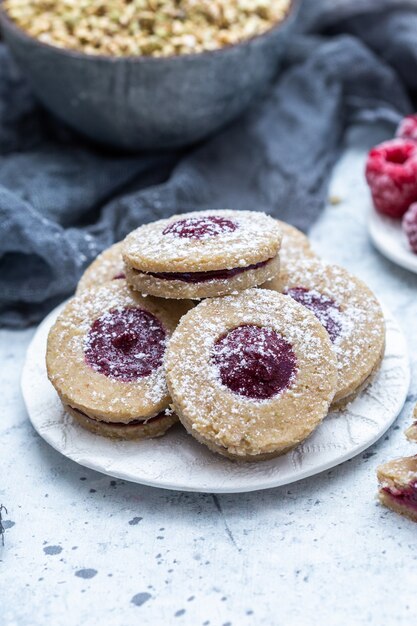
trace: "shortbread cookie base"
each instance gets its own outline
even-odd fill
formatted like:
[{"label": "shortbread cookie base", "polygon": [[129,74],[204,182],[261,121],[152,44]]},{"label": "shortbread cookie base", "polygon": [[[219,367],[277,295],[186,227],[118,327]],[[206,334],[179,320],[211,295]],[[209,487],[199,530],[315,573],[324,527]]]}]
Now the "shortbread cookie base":
[{"label": "shortbread cookie base", "polygon": [[306,259],[316,259],[317,255],[312,248],[309,240],[307,236],[295,227],[287,223],[280,220],[276,220],[281,228],[283,235],[279,254],[281,263],[281,268],[290,267],[293,262]]},{"label": "shortbread cookie base", "polygon": [[176,409],[178,415],[181,415],[180,420],[181,423],[189,434],[200,443],[208,447],[211,451],[236,462],[243,462],[247,463],[268,460],[285,454],[295,448],[299,443],[268,453],[263,453],[257,454],[232,452],[223,446],[217,445],[211,440],[206,438],[199,432],[192,428],[191,422],[181,413]]},{"label": "shortbread cookie base", "polygon": [[123,278],[124,272],[124,265],[122,255],[122,242],[118,242],[102,252],[87,268],[79,281],[76,291],[77,295],[87,289],[93,288],[103,283],[119,278]]},{"label": "shortbread cookie base", "polygon": [[175,414],[163,416],[154,421],[146,422],[139,424],[125,424],[120,426],[116,423],[107,423],[93,418],[83,414],[67,405],[64,405],[65,410],[84,428],[95,434],[113,439],[124,440],[148,439],[163,436],[171,426],[178,422],[178,418]]},{"label": "shortbread cookie base", "polygon": [[336,410],[341,410],[347,406],[347,405],[355,400],[357,396],[369,386],[375,378],[381,366],[384,357],[385,351],[385,341],[381,351],[380,357],[374,368],[367,378],[351,393],[344,397],[333,400],[330,409],[331,411]]},{"label": "shortbread cookie base", "polygon": [[142,293],[162,298],[200,300],[198,299],[217,297],[242,291],[261,284],[271,279],[279,273],[281,259],[277,256],[260,268],[248,270],[227,279],[217,279],[199,283],[191,283],[175,280],[160,279],[145,273],[137,271],[126,265],[125,270],[126,278],[130,287]]}]

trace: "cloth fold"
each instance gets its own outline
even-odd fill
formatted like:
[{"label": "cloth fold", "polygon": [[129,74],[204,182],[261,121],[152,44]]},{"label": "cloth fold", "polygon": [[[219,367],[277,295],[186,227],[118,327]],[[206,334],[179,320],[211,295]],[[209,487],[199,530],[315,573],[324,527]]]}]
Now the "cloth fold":
[{"label": "cloth fold", "polygon": [[417,91],[417,8],[414,2],[355,0],[310,0],[301,6],[298,32],[288,44],[284,68],[266,96],[234,123],[196,147],[175,153],[123,155],[93,145],[60,124],[38,106],[4,46],[0,46],[0,324],[19,327],[39,321],[54,305],[72,292],[83,269],[103,249],[140,224],[176,213],[205,208],[234,208],[266,211],[307,231],[319,214],[325,202],[328,180],[339,151],[345,129],[356,119],[384,120],[392,127],[413,108],[409,95]]}]

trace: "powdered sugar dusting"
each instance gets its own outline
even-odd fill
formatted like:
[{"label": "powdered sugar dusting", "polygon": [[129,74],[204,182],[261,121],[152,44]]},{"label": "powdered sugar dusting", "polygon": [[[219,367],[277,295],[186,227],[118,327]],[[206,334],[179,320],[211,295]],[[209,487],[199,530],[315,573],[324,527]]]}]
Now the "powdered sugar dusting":
[{"label": "powdered sugar dusting", "polygon": [[334,300],[320,293],[316,290],[309,290],[303,287],[293,287],[283,293],[290,296],[295,300],[307,308],[313,313],[326,329],[332,342],[335,342],[342,330],[342,322],[340,314],[340,310]]},{"label": "powdered sugar dusting", "polygon": [[317,257],[311,246],[310,242],[306,235],[291,225],[278,220],[278,223],[283,233],[283,237],[279,254],[283,266],[288,266],[295,261],[311,258],[313,259]]},{"label": "powdered sugar dusting", "polygon": [[77,294],[85,289],[97,286],[109,280],[124,278],[124,264],[122,256],[122,241],[113,245],[101,253],[85,271],[79,282],[77,289]]}]

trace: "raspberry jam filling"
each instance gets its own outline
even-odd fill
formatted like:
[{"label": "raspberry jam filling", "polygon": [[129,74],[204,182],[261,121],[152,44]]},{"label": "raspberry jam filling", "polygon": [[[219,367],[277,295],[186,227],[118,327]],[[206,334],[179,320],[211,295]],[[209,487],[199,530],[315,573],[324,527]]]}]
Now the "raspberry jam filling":
[{"label": "raspberry jam filling", "polygon": [[[146,272],[147,275],[164,280],[176,280],[189,283],[198,283],[207,282],[213,280],[225,280],[250,270],[257,269],[263,267],[273,259],[268,259],[268,260],[244,267],[240,267],[231,269],[226,269],[203,272],[182,273]],[[145,273],[138,270],[134,270],[137,272],[142,274]]]},{"label": "raspberry jam filling", "polygon": [[290,344],[274,330],[270,328],[251,325],[242,325],[229,332],[217,340],[214,347],[213,359],[218,368],[221,382],[235,393],[249,398],[261,400],[271,398],[288,388],[296,376],[296,357]]},{"label": "raspberry jam filling", "polygon": [[150,418],[144,419],[136,419],[132,420],[127,423],[121,422],[106,422],[103,420],[99,420],[91,417],[86,414],[78,409],[71,407],[72,410],[80,414],[80,415],[94,423],[97,422],[103,422],[107,426],[112,427],[112,426],[120,428],[121,427],[125,427],[142,425],[143,426],[150,423],[158,420],[166,416],[165,411],[162,412]]},{"label": "raspberry jam filling", "polygon": [[171,234],[179,238],[196,239],[209,238],[218,236],[225,233],[233,232],[238,228],[238,224],[233,220],[218,216],[208,216],[200,218],[187,218],[174,222],[166,227],[163,231],[163,235]]},{"label": "raspberry jam filling", "polygon": [[86,362],[96,371],[109,377],[126,382],[132,381],[149,375],[155,370],[162,365],[166,342],[166,334],[160,321],[148,311],[137,308],[118,308],[107,312],[93,322],[87,336],[84,350]]},{"label": "raspberry jam filling", "polygon": [[311,291],[303,287],[295,287],[287,290],[285,294],[290,296],[295,300],[310,310],[317,318],[326,329],[333,343],[341,333],[342,327],[340,319],[340,309],[332,299],[315,291]]},{"label": "raspberry jam filling", "polygon": [[115,275],[114,275],[112,279],[112,280],[125,279],[126,277],[124,273],[120,273]]},{"label": "raspberry jam filling", "polygon": [[411,483],[407,488],[399,489],[387,487],[383,487],[382,491],[389,495],[389,497],[398,502],[410,508],[417,510],[417,483]]}]

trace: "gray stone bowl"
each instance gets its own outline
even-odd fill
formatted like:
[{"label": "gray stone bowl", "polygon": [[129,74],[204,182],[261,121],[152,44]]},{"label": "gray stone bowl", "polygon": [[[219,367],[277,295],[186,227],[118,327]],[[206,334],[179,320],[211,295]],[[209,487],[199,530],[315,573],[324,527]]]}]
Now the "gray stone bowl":
[{"label": "gray stone bowl", "polygon": [[263,92],[278,72],[287,38],[295,21],[297,2],[293,2],[287,18],[264,34],[234,45],[210,52],[162,58],[144,57],[113,57],[89,55],[44,44],[29,36],[12,22],[0,6],[0,20],[3,36],[19,66],[41,103],[59,118],[81,133],[98,142],[128,150],[176,148],[194,143],[212,133],[238,116]]}]

